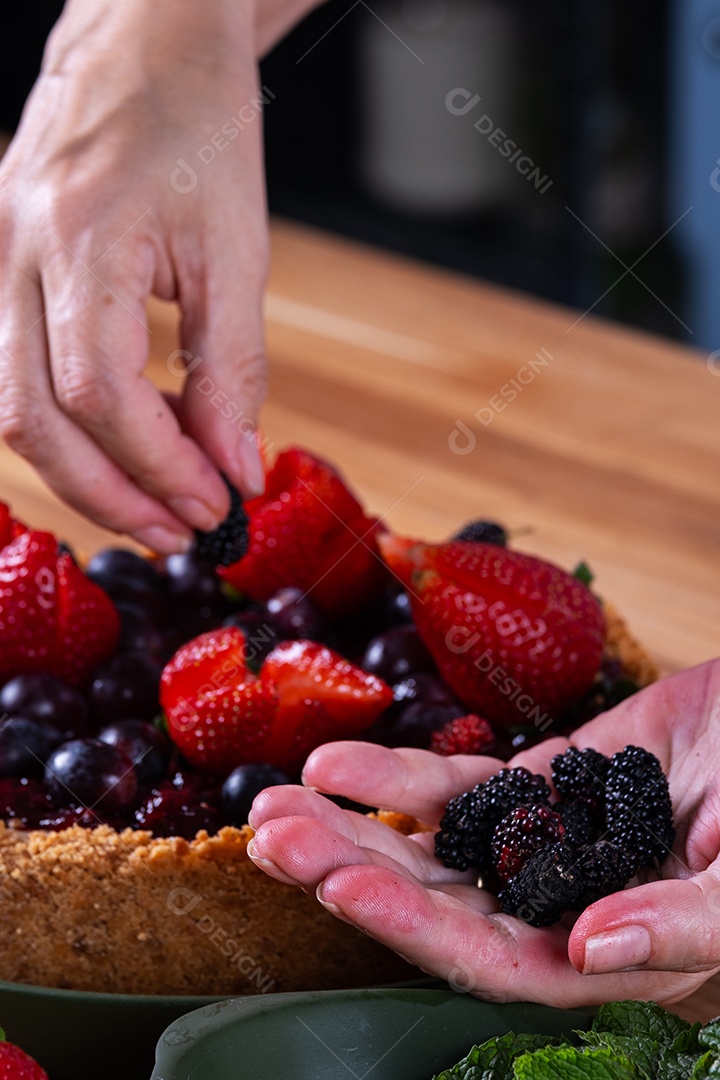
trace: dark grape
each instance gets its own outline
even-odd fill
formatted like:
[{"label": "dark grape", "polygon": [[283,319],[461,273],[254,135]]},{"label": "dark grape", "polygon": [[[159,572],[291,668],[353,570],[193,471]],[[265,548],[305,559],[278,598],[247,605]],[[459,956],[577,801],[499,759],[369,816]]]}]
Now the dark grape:
[{"label": "dark grape", "polygon": [[134,604],[127,604],[123,602],[116,602],[116,608],[120,617],[121,627],[118,649],[118,653],[135,652],[140,652],[155,656],[161,656],[163,644],[163,633],[155,619],[141,607]]},{"label": "dark grape", "polygon": [[221,581],[212,564],[202,558],[192,549],[184,553],[168,556],[165,562],[165,570],[168,594],[175,602],[192,611],[209,613],[228,610],[229,604],[221,588]]},{"label": "dark grape", "polygon": [[0,711],[6,714],[50,724],[61,732],[66,740],[87,733],[90,725],[89,709],[86,700],[79,691],[48,674],[29,673],[16,676],[5,684],[0,692]]},{"label": "dark grape", "polygon": [[259,668],[266,657],[279,641],[280,637],[273,621],[263,612],[253,609],[237,611],[223,621],[223,626],[236,627],[242,630],[246,638],[245,653],[247,662],[255,669]]},{"label": "dark grape", "polygon": [[116,655],[96,670],[89,694],[91,706],[98,719],[106,723],[127,719],[151,720],[160,712],[159,697],[159,681],[161,673],[160,667],[152,658],[141,653],[125,653]]},{"label": "dark grape", "polygon": [[391,747],[407,746],[426,749],[429,745],[432,733],[440,728],[448,721],[464,715],[466,711],[458,705],[451,703],[442,704],[413,701],[399,712],[393,713],[391,706],[364,736],[365,739]]},{"label": "dark grape", "polygon": [[222,789],[222,799],[225,810],[233,824],[240,826],[246,823],[255,797],[265,788],[282,784],[290,783],[290,778],[278,768],[264,763],[242,765],[233,770],[224,782]]},{"label": "dark grape", "polygon": [[107,726],[100,732],[98,738],[103,742],[116,747],[127,755],[133,763],[140,784],[152,783],[163,777],[166,771],[170,756],[170,746],[168,738],[151,724],[140,720],[126,719]]},{"label": "dark grape", "polygon": [[317,641],[323,633],[324,621],[320,613],[310,599],[306,597],[301,589],[294,587],[287,587],[280,590],[267,601],[266,607],[277,629],[281,639],[293,640],[302,639]]},{"label": "dark grape", "polygon": [[431,672],[436,669],[433,660],[419,636],[414,626],[409,625],[394,628],[373,638],[368,644],[360,665],[364,670],[377,675],[392,685],[398,682],[411,673],[420,672]]},{"label": "dark grape", "polygon": [[98,807],[106,811],[122,810],[132,804],[137,792],[137,777],[131,759],[120,750],[96,739],[80,739],[64,743],[52,752],[46,763],[44,779],[51,796],[61,805],[81,804],[92,810]]},{"label": "dark grape", "polygon": [[41,775],[46,758],[64,740],[61,732],[49,722],[10,716],[0,726],[0,777]]},{"label": "dark grape", "polygon": [[118,581],[123,580],[134,583],[143,583],[148,590],[158,593],[163,591],[162,579],[151,562],[135,552],[121,548],[108,548],[100,551],[89,560],[85,571],[88,576],[112,595],[112,591]]},{"label": "dark grape", "polygon": [[412,623],[413,619],[409,594],[403,590],[396,592],[387,599],[384,605],[384,613],[386,625],[392,627],[405,624]]}]

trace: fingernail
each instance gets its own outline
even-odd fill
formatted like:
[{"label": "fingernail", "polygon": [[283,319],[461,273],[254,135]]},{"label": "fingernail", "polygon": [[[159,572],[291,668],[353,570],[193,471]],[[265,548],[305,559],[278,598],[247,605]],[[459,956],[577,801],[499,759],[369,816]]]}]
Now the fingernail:
[{"label": "fingernail", "polygon": [[290,885],[297,886],[298,882],[279,869],[276,863],[269,859],[254,854],[254,837],[247,844],[247,853],[252,862],[260,869],[265,871],[271,876],[277,880]]},{"label": "fingernail", "polygon": [[220,518],[218,514],[211,510],[209,506],[197,498],[190,496],[179,496],[167,500],[168,507],[178,516],[194,528],[206,531],[213,531],[220,523]]},{"label": "fingernail", "polygon": [[277,870],[277,865],[271,860],[260,856],[259,854],[255,854],[256,845],[255,838],[251,838],[247,844],[246,849],[248,857],[257,865],[265,869],[272,870]]},{"label": "fingernail", "polygon": [[239,469],[243,479],[243,486],[244,492],[248,498],[259,496],[265,491],[265,472],[261,456],[254,433],[249,436],[243,436],[240,441],[237,454]]},{"label": "fingernail", "polygon": [[645,927],[640,925],[629,925],[589,937],[585,944],[583,974],[600,974],[626,970],[648,962],[652,952],[652,942],[651,935]]},{"label": "fingernail", "polygon": [[316,890],[316,899],[323,905],[325,909],[336,915],[343,915],[340,907],[330,901],[323,898],[323,894],[324,882],[320,882]]},{"label": "fingernail", "polygon": [[167,555],[186,552],[189,548],[192,541],[189,535],[177,533],[163,525],[154,525],[142,528],[133,532],[132,536],[140,543],[150,548],[158,553]]}]

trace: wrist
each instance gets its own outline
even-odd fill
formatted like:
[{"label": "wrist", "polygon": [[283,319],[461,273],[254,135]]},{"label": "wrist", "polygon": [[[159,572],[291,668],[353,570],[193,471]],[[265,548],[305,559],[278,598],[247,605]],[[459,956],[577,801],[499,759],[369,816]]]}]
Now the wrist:
[{"label": "wrist", "polygon": [[49,39],[43,62],[43,75],[64,75],[89,66],[106,75],[116,68],[134,69],[152,81],[174,77],[191,83],[197,79],[237,69],[245,60],[254,58],[256,0],[146,0],[69,0]]}]

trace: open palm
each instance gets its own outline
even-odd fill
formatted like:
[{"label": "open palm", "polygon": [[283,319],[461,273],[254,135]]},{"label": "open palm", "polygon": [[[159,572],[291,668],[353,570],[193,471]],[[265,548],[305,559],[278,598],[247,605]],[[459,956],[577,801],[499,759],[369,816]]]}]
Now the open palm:
[{"label": "open palm", "polygon": [[[649,998],[668,1003],[688,995],[720,967],[720,663],[715,661],[659,681],[576,731],[571,742],[580,749],[589,746],[609,755],[629,744],[644,746],[658,757],[668,776],[677,832],[673,855],[663,863],[661,878],[600,899],[584,911],[571,927],[561,924],[538,930],[502,912],[494,896],[476,886],[474,876],[446,869],[434,856],[432,833],[404,837],[378,820],[342,810],[317,792],[340,795],[409,814],[436,826],[448,799],[493,775],[504,763],[494,758],[465,756],[446,758],[424,751],[345,742],[324,745],[309,757],[303,776],[306,787],[286,786],[266,790],[256,799],[250,822],[257,831],[250,850],[254,860],[272,876],[314,892],[331,912],[368,933],[429,973],[448,979],[455,987],[495,1001],[534,1000],[567,1007],[626,997]],[[520,754],[508,763],[550,776],[550,759],[570,744],[558,736]]]}]

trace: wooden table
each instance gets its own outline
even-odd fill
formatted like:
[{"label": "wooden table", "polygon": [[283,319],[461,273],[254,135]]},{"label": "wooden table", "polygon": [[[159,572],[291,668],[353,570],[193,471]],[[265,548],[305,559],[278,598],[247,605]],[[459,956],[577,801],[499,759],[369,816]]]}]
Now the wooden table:
[{"label": "wooden table", "polygon": [[[720,363],[678,345],[292,225],[276,221],[273,227],[274,262],[267,303],[271,391],[262,426],[278,447],[298,442],[337,463],[374,513],[385,515],[394,530],[430,539],[442,539],[473,516],[495,517],[523,536],[518,544],[570,568],[584,558],[595,572],[597,588],[615,601],[665,672],[695,664],[720,653],[720,582],[717,571],[720,546]],[[22,518],[54,529],[84,550],[97,549],[109,536],[57,503],[25,464],[1,448],[2,494]],[[175,310],[159,303],[151,308],[152,376],[165,387],[179,387],[167,359],[175,346]],[[720,981],[714,981],[682,1005],[683,1013],[703,1019],[720,1012]]]}]

